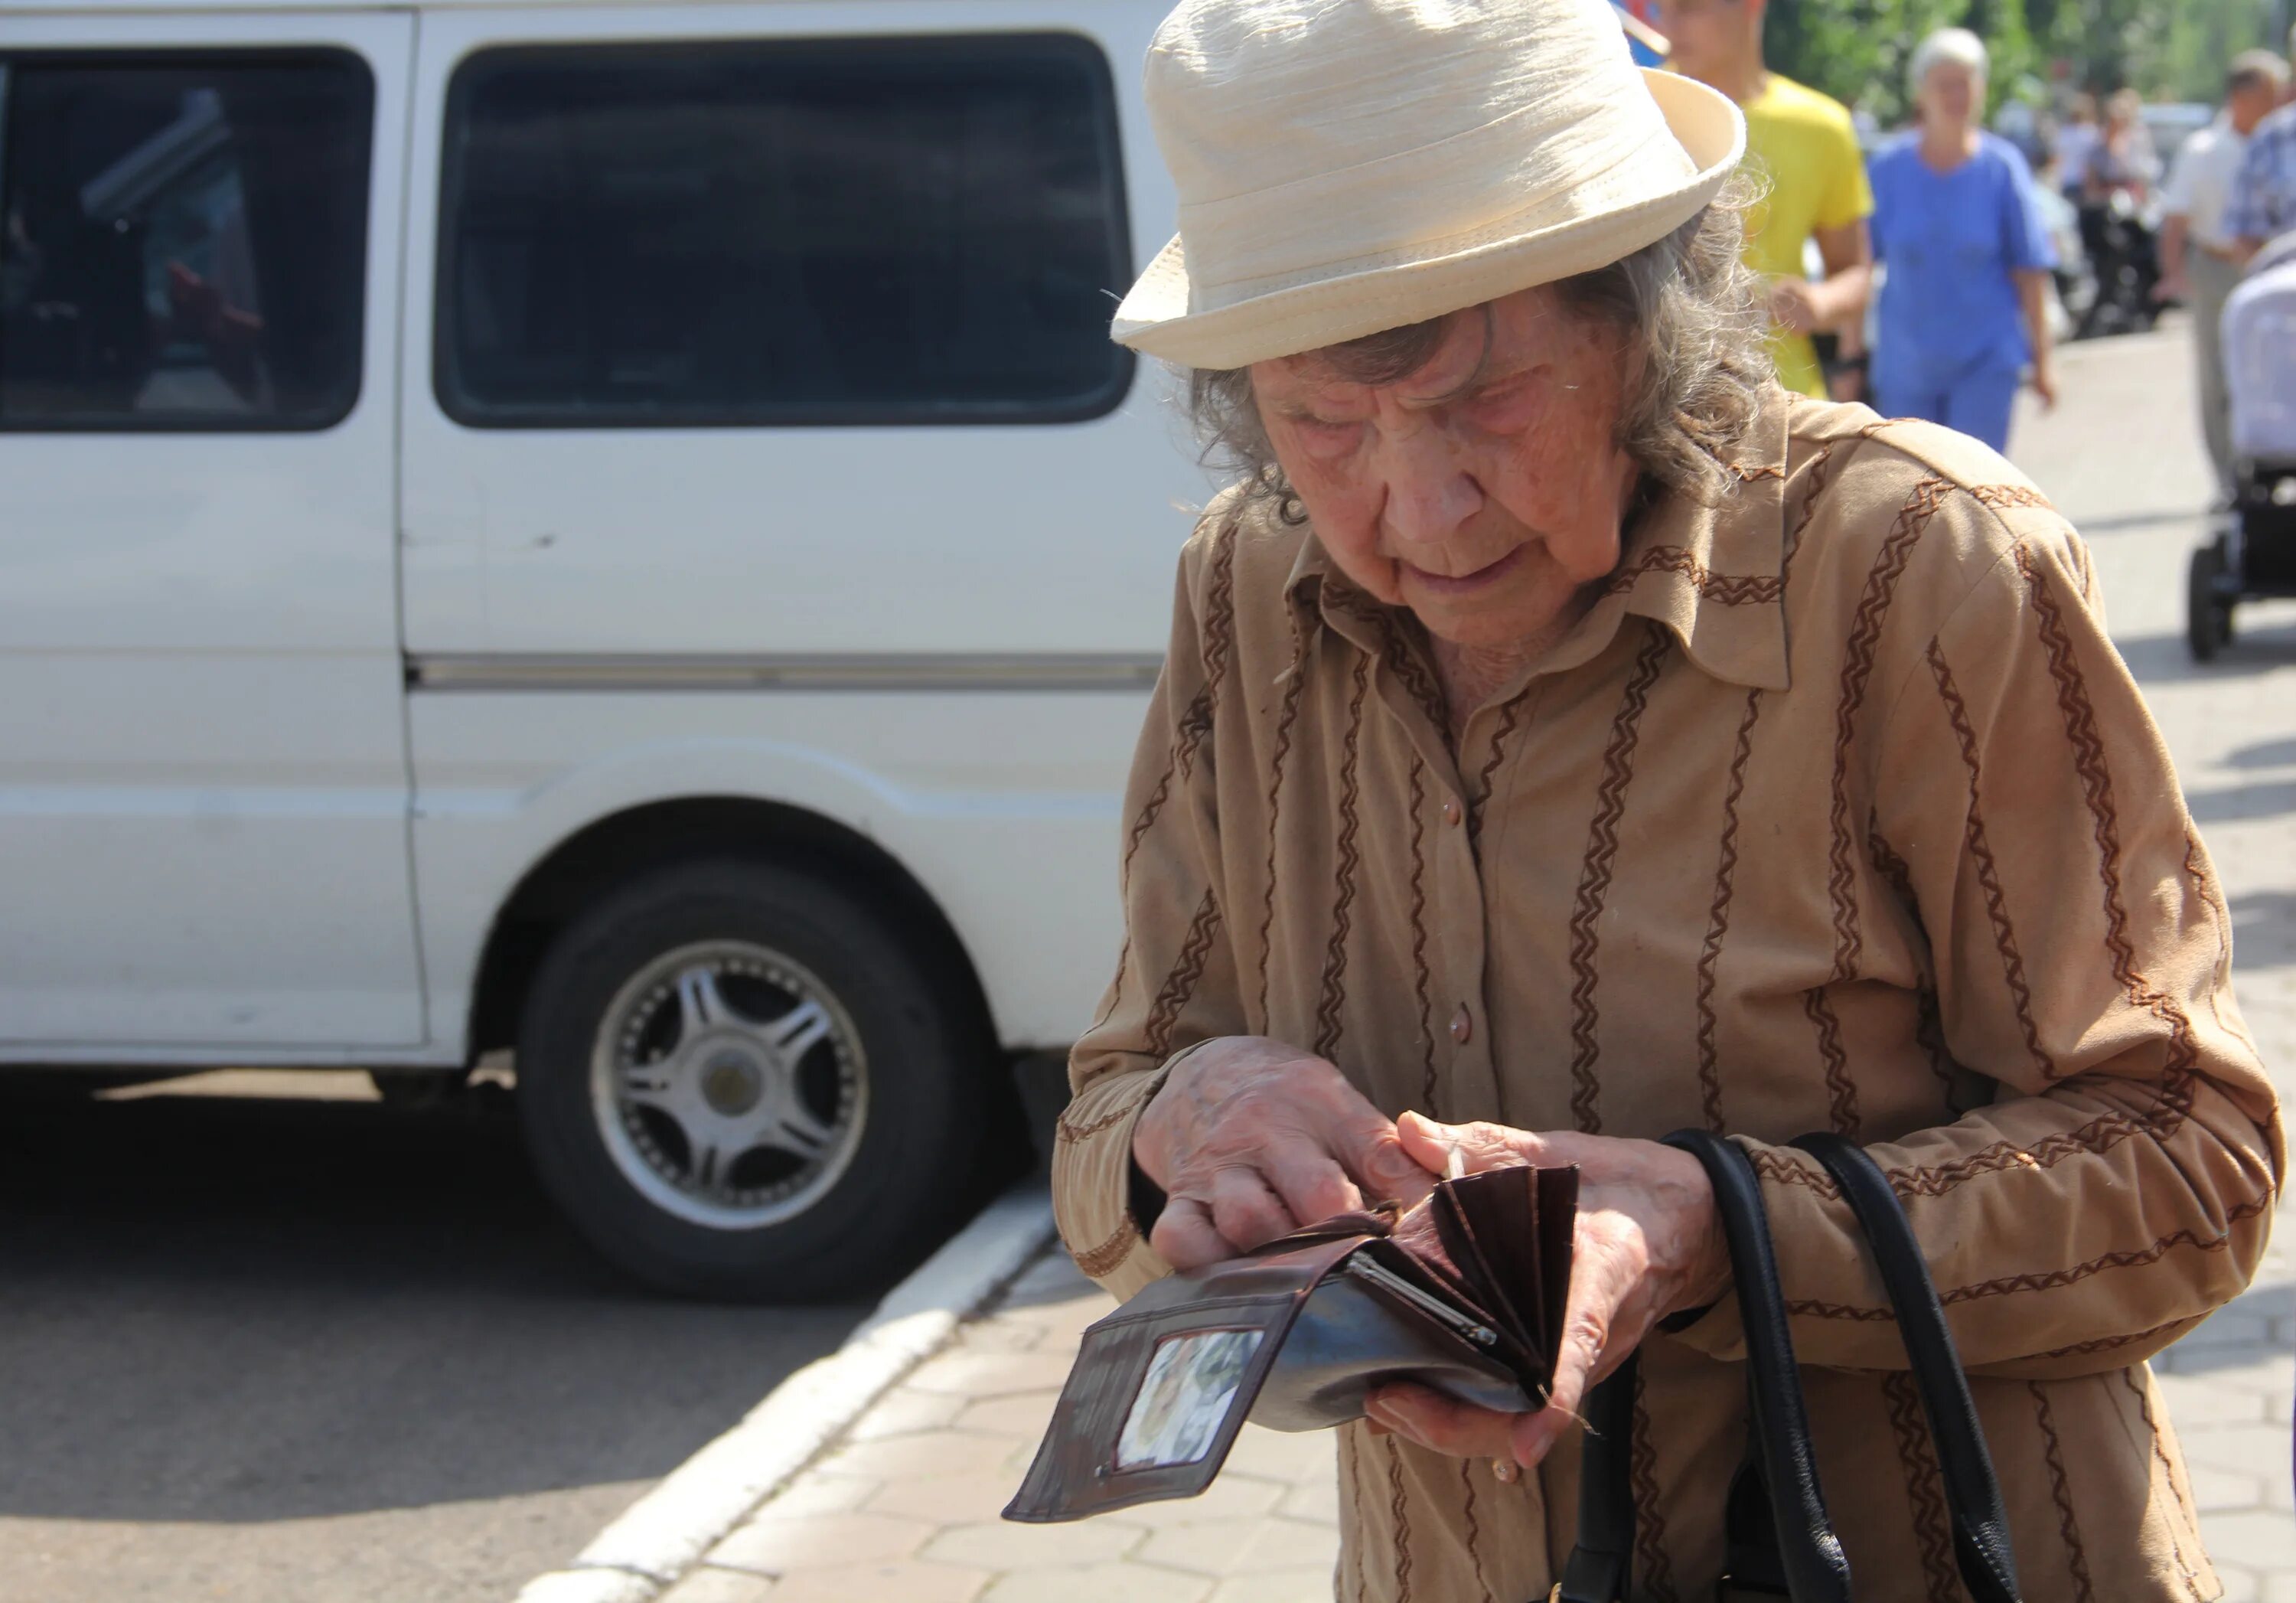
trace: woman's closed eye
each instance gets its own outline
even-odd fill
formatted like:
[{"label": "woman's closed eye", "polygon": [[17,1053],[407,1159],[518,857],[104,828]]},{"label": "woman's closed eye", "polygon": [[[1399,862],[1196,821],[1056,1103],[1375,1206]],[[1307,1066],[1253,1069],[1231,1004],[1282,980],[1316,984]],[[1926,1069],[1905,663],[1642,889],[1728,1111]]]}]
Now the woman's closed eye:
[{"label": "woman's closed eye", "polygon": [[1352,448],[1361,438],[1365,424],[1360,420],[1325,416],[1315,414],[1295,414],[1288,420],[1301,445],[1313,455],[1324,456],[1341,455]]}]

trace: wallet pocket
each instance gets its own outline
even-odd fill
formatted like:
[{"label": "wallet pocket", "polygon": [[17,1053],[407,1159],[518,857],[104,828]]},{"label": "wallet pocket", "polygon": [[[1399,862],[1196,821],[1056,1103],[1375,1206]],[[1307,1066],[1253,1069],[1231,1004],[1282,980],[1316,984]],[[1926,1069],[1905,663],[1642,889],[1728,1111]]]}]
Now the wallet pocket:
[{"label": "wallet pocket", "polygon": [[1356,1270],[1370,1262],[1360,1251],[1313,1291],[1288,1334],[1248,1416],[1253,1423],[1281,1431],[1301,1432],[1330,1427],[1363,1417],[1366,1393],[1374,1385],[1406,1381],[1426,1385],[1463,1402],[1505,1412],[1522,1412],[1534,1406],[1508,1367],[1490,1355],[1490,1345],[1461,1335],[1450,1319],[1437,1318]]}]

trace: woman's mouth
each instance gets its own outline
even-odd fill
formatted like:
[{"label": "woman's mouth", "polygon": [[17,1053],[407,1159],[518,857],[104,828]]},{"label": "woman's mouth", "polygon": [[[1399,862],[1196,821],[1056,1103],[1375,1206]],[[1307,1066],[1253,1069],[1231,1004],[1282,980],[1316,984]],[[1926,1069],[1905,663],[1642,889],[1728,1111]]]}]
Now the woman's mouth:
[{"label": "woman's mouth", "polygon": [[1406,563],[1399,563],[1418,586],[1435,595],[1447,597],[1456,597],[1471,595],[1508,576],[1521,562],[1529,547],[1518,546],[1499,559],[1472,572],[1457,576],[1437,574]]}]

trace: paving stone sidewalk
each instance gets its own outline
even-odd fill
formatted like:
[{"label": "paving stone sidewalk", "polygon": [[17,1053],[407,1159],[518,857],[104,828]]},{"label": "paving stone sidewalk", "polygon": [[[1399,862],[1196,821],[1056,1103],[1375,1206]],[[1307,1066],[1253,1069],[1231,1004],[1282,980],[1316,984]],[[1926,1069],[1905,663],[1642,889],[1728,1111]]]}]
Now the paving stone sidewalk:
[{"label": "paving stone sidewalk", "polygon": [[[847,1440],[758,1512],[666,1596],[673,1603],[1302,1603],[1330,1599],[1336,1549],[1335,1463],[1328,1435],[1288,1437],[1250,1428],[1208,1495],[1048,1528],[1003,1525],[996,1515],[1023,1473],[1084,1328],[1111,1304],[1055,1255],[1032,1268],[995,1313],[975,1321],[860,1420]],[[2189,421],[2189,350],[2176,334],[2075,347],[2063,353],[2064,404],[2053,419],[2021,418],[2018,459],[2091,538],[2116,638],[2152,702],[2226,884],[2236,932],[2238,983],[2245,1015],[2285,1097],[2296,1106],[2296,608],[2243,619],[2251,641],[2206,672],[2185,661],[2180,638],[2183,563],[2209,491]],[[2284,1203],[2273,1249],[2252,1289],[2157,1361],[2228,1603],[2296,1603],[2296,1503],[2292,1502],[2290,1420],[2296,1385],[2296,1204]]]},{"label": "paving stone sidewalk", "polygon": [[1021,1526],[997,1518],[1029,1461],[1085,1327],[1112,1305],[1055,1251],[1023,1276],[994,1314],[975,1321],[863,1417],[847,1440],[710,1552],[706,1563],[665,1595],[668,1603],[1329,1603],[1336,1551],[1336,1468],[1330,1435],[1288,1436],[1249,1426],[1215,1485],[1201,1499],[1150,1505],[1062,1526]]}]

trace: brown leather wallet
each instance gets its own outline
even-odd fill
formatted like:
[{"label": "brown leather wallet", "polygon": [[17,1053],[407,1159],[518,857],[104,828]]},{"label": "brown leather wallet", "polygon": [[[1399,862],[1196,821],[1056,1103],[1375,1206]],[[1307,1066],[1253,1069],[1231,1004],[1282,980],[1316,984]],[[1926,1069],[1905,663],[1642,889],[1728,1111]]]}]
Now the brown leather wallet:
[{"label": "brown leather wallet", "polygon": [[1141,1502],[1196,1495],[1212,1483],[1246,1419],[1283,1431],[1318,1430],[1362,1417],[1368,1389],[1392,1381],[1414,1381],[1470,1403],[1511,1412],[1538,1408],[1549,1383],[1567,1295],[1578,1176],[1576,1168],[1510,1168],[1440,1182],[1421,1209],[1346,1213],[1274,1242],[1251,1254],[1157,1281],[1087,1330],[1044,1441],[1005,1518],[1037,1523],[1069,1520]]}]

